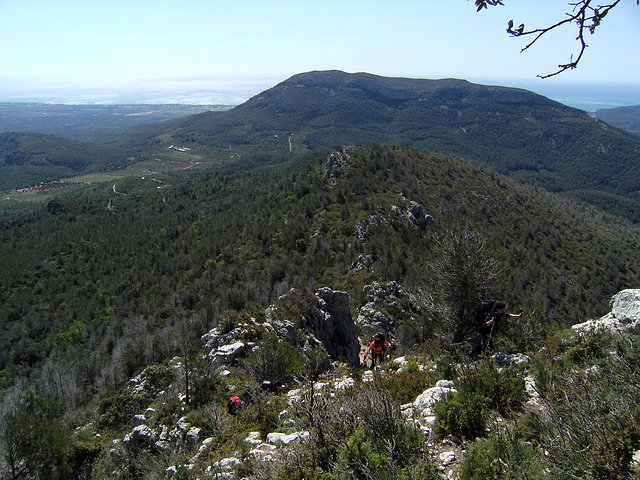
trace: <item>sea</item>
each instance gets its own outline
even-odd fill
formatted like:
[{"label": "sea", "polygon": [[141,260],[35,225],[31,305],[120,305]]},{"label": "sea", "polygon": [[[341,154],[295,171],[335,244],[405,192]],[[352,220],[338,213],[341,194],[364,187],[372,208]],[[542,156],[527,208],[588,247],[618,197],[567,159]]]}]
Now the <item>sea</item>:
[{"label": "sea", "polygon": [[[70,79],[59,77],[41,78],[0,78],[0,102],[27,102],[61,104],[178,104],[205,105],[239,105],[255,95],[285,80],[289,76],[244,75],[231,76],[176,78],[115,79],[101,78]],[[640,83],[622,82],[600,82],[574,81],[556,78],[550,79],[520,79],[478,78],[468,79],[476,83],[522,88],[532,91],[569,106],[592,112],[601,109],[635,105],[640,105]]]}]

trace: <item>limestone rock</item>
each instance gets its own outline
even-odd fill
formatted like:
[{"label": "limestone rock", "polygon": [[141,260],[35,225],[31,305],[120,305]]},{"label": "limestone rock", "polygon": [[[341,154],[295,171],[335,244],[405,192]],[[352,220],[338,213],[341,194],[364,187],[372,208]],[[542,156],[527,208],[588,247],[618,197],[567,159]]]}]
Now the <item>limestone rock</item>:
[{"label": "limestone rock", "polygon": [[596,320],[591,320],[571,326],[572,330],[579,335],[584,335],[600,331],[621,332],[627,329],[637,327],[640,323],[640,289],[628,289],[620,292],[613,296],[611,302],[612,309],[610,313]]},{"label": "limestone rock", "polygon": [[637,325],[640,321],[640,289],[628,289],[620,292],[613,296],[611,301],[612,309],[611,314],[623,324],[630,324]]},{"label": "limestone rock", "polygon": [[454,462],[457,458],[455,452],[451,451],[447,451],[449,452],[442,452],[439,456],[440,465],[447,466]]},{"label": "limestone rock", "polygon": [[274,432],[268,434],[266,438],[266,443],[273,445],[279,446],[288,445],[294,442],[308,438],[310,434],[306,431],[289,434],[286,434]]},{"label": "limestone rock", "polygon": [[359,357],[360,347],[357,328],[350,309],[350,297],[346,292],[333,290],[327,287],[323,287],[315,294],[319,301],[319,313],[308,320],[307,328],[320,340],[331,357],[336,360],[343,359],[350,365],[359,365],[360,361]]},{"label": "limestone rock", "polygon": [[403,415],[414,418],[418,425],[424,429],[430,430],[435,421],[434,408],[436,404],[444,400],[447,396],[456,392],[453,382],[446,380],[441,380],[436,383],[436,386],[428,389],[418,396],[412,404],[406,405],[401,408]]},{"label": "limestone rock", "polygon": [[349,162],[350,156],[344,148],[343,151],[337,151],[329,154],[325,162],[324,173],[325,177],[329,179],[331,185],[335,185],[338,177],[345,173],[350,166]]},{"label": "limestone rock", "polygon": [[140,447],[147,444],[154,444],[156,440],[156,436],[151,428],[145,425],[139,425],[134,428],[131,433],[127,434],[123,440],[123,444],[124,444],[131,448],[135,448]]}]

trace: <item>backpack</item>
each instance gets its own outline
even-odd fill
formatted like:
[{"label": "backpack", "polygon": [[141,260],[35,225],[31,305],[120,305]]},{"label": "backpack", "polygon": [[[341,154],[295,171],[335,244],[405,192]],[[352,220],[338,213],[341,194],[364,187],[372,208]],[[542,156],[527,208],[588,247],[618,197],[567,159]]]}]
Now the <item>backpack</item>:
[{"label": "backpack", "polygon": [[486,320],[493,312],[496,302],[493,300],[486,300],[481,302],[480,306],[479,306],[474,315],[474,323],[478,325],[483,325]]}]

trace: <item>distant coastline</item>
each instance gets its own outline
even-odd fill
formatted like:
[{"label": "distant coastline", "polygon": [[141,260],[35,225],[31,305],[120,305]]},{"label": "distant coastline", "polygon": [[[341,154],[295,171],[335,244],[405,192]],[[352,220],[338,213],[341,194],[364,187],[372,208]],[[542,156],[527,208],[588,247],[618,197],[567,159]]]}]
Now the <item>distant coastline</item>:
[{"label": "distant coastline", "polygon": [[[257,76],[229,76],[193,78],[122,80],[96,79],[72,80],[62,78],[38,79],[32,78],[0,79],[0,102],[31,102],[40,103],[110,105],[133,104],[239,105],[255,95],[283,81],[287,77]],[[567,105],[593,113],[599,109],[635,105],[640,105],[640,84],[624,83],[573,82],[569,80],[555,81],[536,79],[496,79],[468,78],[471,82],[527,89]]]}]

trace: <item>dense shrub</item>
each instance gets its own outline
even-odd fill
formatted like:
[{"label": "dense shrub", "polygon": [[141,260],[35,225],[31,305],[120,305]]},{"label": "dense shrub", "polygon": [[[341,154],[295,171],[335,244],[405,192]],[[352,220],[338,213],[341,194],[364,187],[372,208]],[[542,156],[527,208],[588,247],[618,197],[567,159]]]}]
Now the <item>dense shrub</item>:
[{"label": "dense shrub", "polygon": [[134,415],[142,413],[150,404],[153,399],[153,397],[145,393],[133,393],[126,390],[123,390],[101,400],[98,411],[100,415],[99,420],[99,427],[109,429],[120,429],[129,424]]},{"label": "dense shrub", "polygon": [[31,478],[37,479],[66,480],[74,465],[71,460],[73,449],[70,429],[57,419],[61,412],[61,404],[60,399],[50,400],[29,391],[18,408],[4,417],[0,426],[0,452],[2,456],[0,463],[0,477],[15,480]]},{"label": "dense shrub", "polygon": [[484,359],[474,364],[461,366],[456,378],[457,393],[453,394],[444,402],[436,406],[436,427],[440,434],[458,434],[469,438],[473,438],[484,434],[489,415],[492,409],[502,415],[509,415],[522,404],[525,398],[525,387],[521,372],[515,368],[498,368],[491,359]]},{"label": "dense shrub", "polygon": [[296,375],[302,373],[304,366],[304,357],[295,347],[288,342],[280,339],[275,334],[270,334],[258,343],[257,347],[240,362],[243,369],[249,373],[254,379],[257,385],[266,380],[275,381],[290,382]]},{"label": "dense shrub", "polygon": [[465,455],[464,460],[460,467],[459,474],[460,480],[541,480],[548,477],[543,470],[539,449],[521,437],[507,432],[476,441]]},{"label": "dense shrub", "polygon": [[376,375],[376,385],[390,395],[394,402],[401,404],[413,402],[418,395],[435,383],[436,379],[436,374],[429,372],[424,372],[414,369],[403,367],[403,369],[393,374],[387,375]]}]

